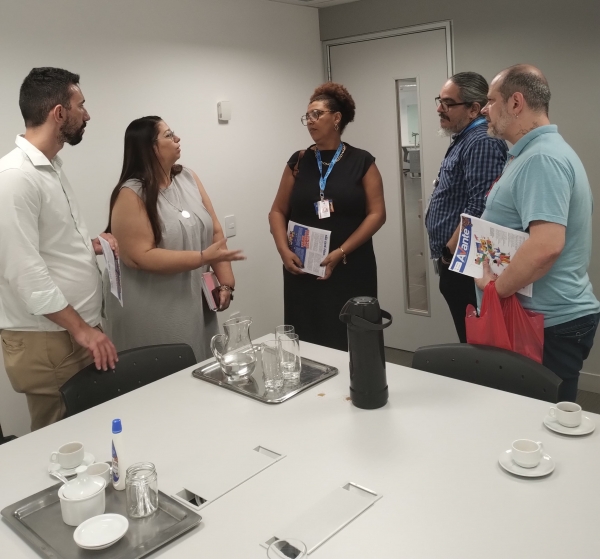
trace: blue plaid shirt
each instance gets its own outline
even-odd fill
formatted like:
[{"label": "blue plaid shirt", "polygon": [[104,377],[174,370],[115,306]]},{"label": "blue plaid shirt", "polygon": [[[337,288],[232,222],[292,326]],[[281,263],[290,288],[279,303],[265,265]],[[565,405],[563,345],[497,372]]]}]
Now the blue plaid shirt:
[{"label": "blue plaid shirt", "polygon": [[501,174],[506,161],[508,148],[506,142],[487,136],[487,124],[483,119],[480,124],[468,127],[452,137],[452,142],[441,165],[427,213],[425,222],[429,237],[431,258],[436,259],[442,257],[442,249],[450,239],[459,224],[461,213],[466,213],[475,217],[480,217],[485,207],[485,195],[496,178]]}]

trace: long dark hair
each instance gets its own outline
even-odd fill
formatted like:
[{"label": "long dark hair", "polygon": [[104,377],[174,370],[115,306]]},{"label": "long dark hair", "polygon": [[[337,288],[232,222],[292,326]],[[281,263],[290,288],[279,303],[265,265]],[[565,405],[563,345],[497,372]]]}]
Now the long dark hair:
[{"label": "long dark hair", "polygon": [[[142,192],[142,197],[154,236],[156,246],[162,241],[162,230],[157,208],[157,203],[160,190],[159,186],[162,170],[154,148],[158,135],[158,124],[163,120],[157,116],[146,116],[132,121],[125,130],[123,166],[119,180],[111,195],[110,201],[109,220],[106,232],[111,233],[112,211],[123,184],[130,179],[136,179],[141,182]],[[170,179],[182,172],[182,165],[172,165]]]}]

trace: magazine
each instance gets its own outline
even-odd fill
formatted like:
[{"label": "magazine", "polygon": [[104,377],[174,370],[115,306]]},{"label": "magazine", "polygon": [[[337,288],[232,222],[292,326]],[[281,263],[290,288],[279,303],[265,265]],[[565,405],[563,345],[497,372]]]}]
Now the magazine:
[{"label": "magazine", "polygon": [[116,257],[108,242],[103,237],[98,236],[101,245],[107,268],[110,282],[111,292],[119,301],[122,307],[123,305],[123,298],[121,280],[120,258]]},{"label": "magazine", "polygon": [[[461,214],[461,228],[457,247],[450,265],[450,270],[476,278],[481,278],[483,274],[482,263],[487,259],[493,273],[500,275],[509,264],[520,246],[529,238],[529,234],[498,225],[466,214]],[[532,297],[533,284],[529,284],[516,292],[528,297]]]},{"label": "magazine", "polygon": [[213,271],[203,273],[201,277],[202,290],[207,303],[211,311],[217,311],[220,306],[220,297],[218,289],[220,284]]},{"label": "magazine", "polygon": [[331,232],[326,230],[304,226],[292,221],[288,222],[288,244],[290,248],[300,259],[303,265],[303,272],[322,277],[325,275],[325,268],[319,265],[329,253]]}]

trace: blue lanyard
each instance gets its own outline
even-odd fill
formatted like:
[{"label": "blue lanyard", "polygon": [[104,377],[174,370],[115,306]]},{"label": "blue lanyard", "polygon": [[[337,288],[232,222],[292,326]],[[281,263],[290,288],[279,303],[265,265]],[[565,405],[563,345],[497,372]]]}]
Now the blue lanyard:
[{"label": "blue lanyard", "polygon": [[485,117],[478,117],[465,128],[461,133],[461,134],[478,125],[482,123],[486,120]]},{"label": "blue lanyard", "polygon": [[340,144],[333,158],[330,163],[325,176],[323,176],[321,155],[318,149],[315,150],[316,154],[316,157],[320,174],[319,184],[320,190],[320,197],[322,201],[324,198],[324,192],[326,185],[327,180],[343,148],[343,143]]},{"label": "blue lanyard", "polygon": [[[465,128],[460,132],[458,134],[454,135],[450,145],[447,150],[445,157],[447,157],[455,145],[456,140],[470,129],[486,121],[485,117],[478,117],[473,121]],[[438,176],[439,178],[439,173]]]}]

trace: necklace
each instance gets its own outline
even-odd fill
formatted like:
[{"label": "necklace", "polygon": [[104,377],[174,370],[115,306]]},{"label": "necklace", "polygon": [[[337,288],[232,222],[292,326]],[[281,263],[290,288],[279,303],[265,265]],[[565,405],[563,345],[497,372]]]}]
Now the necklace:
[{"label": "necklace", "polygon": [[[177,206],[174,204],[167,198],[162,189],[159,192],[168,203],[180,212],[183,217],[187,219],[191,217],[191,214],[186,210]],[[177,199],[179,206],[182,206],[180,198],[176,188],[174,188],[174,189]]]},{"label": "necklace", "polygon": [[[336,163],[340,161],[344,154],[346,149],[346,145],[344,142],[343,147],[343,148],[340,154],[336,160]],[[322,162],[322,165],[329,166],[331,163],[332,162],[326,163],[327,162]]]}]

